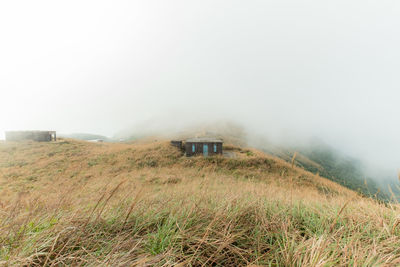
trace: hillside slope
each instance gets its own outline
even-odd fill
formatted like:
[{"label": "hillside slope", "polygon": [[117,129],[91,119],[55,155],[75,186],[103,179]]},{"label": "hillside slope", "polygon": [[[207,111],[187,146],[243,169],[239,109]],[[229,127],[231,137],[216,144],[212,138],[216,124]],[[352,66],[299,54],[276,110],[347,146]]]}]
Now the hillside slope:
[{"label": "hillside slope", "polygon": [[[366,166],[359,160],[348,156],[317,139],[313,139],[301,145],[276,145],[266,142],[262,142],[258,143],[258,147],[265,152],[280,158],[288,162],[291,162],[293,155],[296,154],[296,159],[295,164],[300,167],[315,174],[318,174],[328,179],[360,193],[366,196],[376,198],[384,201],[388,201],[397,197],[393,196],[387,185],[382,185],[376,181],[383,181],[382,177],[369,175]],[[397,181],[391,177],[392,187],[393,192],[397,187]]]},{"label": "hillside slope", "polygon": [[236,158],[210,157],[187,158],[166,142],[140,142],[129,144],[92,143],[70,140],[62,140],[54,143],[0,143],[0,261],[6,265],[74,265],[83,264],[91,266],[106,265],[137,265],[141,266],[160,265],[215,265],[234,266],[255,264],[262,265],[305,265],[309,266],[366,264],[400,264],[399,237],[398,205],[387,206],[367,198],[326,179],[256,150],[243,149],[233,146],[226,146],[236,154]]}]

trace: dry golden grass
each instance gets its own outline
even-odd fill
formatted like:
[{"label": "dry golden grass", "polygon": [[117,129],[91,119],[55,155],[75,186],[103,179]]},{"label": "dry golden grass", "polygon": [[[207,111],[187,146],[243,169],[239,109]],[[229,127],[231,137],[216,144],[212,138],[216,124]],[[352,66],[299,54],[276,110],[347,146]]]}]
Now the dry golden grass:
[{"label": "dry golden grass", "polygon": [[62,265],[111,266],[247,266],[389,266],[400,265],[400,221],[398,205],[387,205],[365,198],[330,181],[255,150],[244,150],[232,147],[238,154],[238,158],[230,159],[221,157],[203,158],[186,158],[164,141],[132,144],[97,144],[68,140],[64,140],[54,143],[0,143],[0,260],[3,265],[47,266]]}]

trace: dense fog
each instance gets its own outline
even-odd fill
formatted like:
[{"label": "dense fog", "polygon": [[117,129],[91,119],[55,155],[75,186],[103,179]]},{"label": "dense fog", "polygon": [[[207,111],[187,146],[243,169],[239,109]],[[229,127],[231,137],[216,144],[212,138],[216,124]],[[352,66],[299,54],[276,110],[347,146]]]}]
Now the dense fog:
[{"label": "dense fog", "polygon": [[325,1],[317,0],[299,1],[291,0],[269,1],[149,1],[3,1],[0,5],[0,139],[5,130],[56,130],[63,133],[85,132],[113,136],[127,129],[141,131],[147,127],[161,131],[180,131],[186,127],[206,122],[230,121],[243,126],[247,133],[261,135],[277,142],[303,141],[315,137],[348,154],[384,168],[394,170],[399,167],[400,129],[397,117],[400,113],[400,49],[400,2],[395,0],[375,1]]}]

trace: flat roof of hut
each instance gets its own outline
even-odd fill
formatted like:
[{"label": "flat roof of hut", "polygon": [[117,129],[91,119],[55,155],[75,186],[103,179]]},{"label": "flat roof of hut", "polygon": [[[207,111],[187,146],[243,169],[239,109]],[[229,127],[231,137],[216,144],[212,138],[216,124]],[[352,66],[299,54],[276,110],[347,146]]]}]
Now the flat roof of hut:
[{"label": "flat roof of hut", "polygon": [[199,137],[201,138],[191,138],[186,140],[186,142],[199,142],[204,143],[208,142],[217,143],[223,143],[223,140],[215,138],[203,137]]}]

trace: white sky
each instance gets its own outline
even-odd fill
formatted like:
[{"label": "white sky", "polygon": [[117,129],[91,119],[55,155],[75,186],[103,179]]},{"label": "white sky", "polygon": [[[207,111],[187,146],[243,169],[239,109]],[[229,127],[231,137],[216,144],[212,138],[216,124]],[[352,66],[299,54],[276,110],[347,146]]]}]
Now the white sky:
[{"label": "white sky", "polygon": [[400,167],[400,128],[399,124],[400,106],[400,1],[396,0],[317,0],[235,1],[231,0],[175,1],[0,1],[0,136],[5,129],[54,129],[60,132],[86,132],[112,135],[122,129],[149,118],[162,116],[173,121],[212,117],[235,120],[256,131],[278,133],[286,131],[303,136],[318,136],[356,156],[360,156],[382,164]]}]

